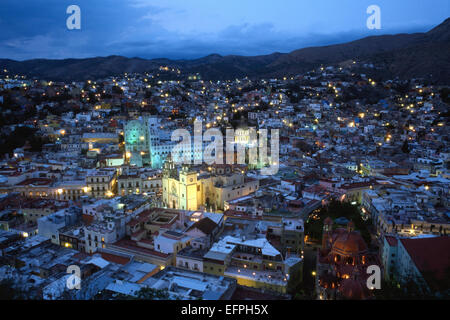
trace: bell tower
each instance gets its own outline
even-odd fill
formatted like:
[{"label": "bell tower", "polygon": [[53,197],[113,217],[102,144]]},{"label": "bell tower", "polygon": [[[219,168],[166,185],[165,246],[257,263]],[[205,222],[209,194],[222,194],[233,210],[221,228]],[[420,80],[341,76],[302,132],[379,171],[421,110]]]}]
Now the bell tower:
[{"label": "bell tower", "polygon": [[199,200],[197,196],[197,172],[191,169],[188,165],[184,165],[181,170],[179,174],[179,180],[180,190],[179,197],[180,205],[179,209],[186,210],[198,210],[199,204]]},{"label": "bell tower", "polygon": [[164,205],[170,208],[179,208],[178,182],[177,169],[172,159],[170,154],[169,154],[163,168],[163,175],[162,179],[163,189],[163,201]]},{"label": "bell tower", "polygon": [[176,175],[176,168],[172,158],[170,154],[169,154],[164,164],[163,172],[163,176],[169,178],[177,178]]}]

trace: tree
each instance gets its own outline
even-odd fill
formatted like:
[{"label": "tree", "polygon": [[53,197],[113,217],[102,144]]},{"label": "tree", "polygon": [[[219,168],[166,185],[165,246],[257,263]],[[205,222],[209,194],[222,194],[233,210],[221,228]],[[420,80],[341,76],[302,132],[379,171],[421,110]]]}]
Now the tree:
[{"label": "tree", "polygon": [[352,205],[348,202],[344,202],[333,200],[326,207],[322,207],[317,215],[321,218],[318,220],[311,219],[306,222],[305,227],[305,234],[314,239],[320,239],[322,235],[323,221],[326,217],[330,217],[334,220],[340,217],[344,217],[352,221],[355,225],[355,230],[358,230],[363,238],[369,245],[371,241],[370,233],[367,226],[368,224],[363,220],[359,211],[356,206]]},{"label": "tree", "polygon": [[401,149],[403,153],[408,153],[410,152],[409,145],[407,140],[405,140],[403,144]]},{"label": "tree", "polygon": [[19,300],[24,299],[24,293],[20,290],[19,290],[14,287],[14,281],[11,279],[5,279],[0,282],[0,300]]},{"label": "tree", "polygon": [[36,152],[41,151],[42,145],[49,142],[48,138],[40,136],[36,133],[36,129],[25,126],[17,127],[12,133],[7,136],[2,136],[1,138],[2,142],[0,148],[0,155],[7,154],[5,153],[12,154],[13,150],[16,148],[24,146],[27,140],[31,147],[31,151]]},{"label": "tree", "polygon": [[167,290],[160,290],[147,287],[144,287],[138,291],[136,297],[136,299],[143,300],[162,300],[167,299],[169,298],[169,294]]},{"label": "tree", "polygon": [[440,96],[442,101],[448,104],[450,104],[450,88],[446,87],[444,88],[442,88],[439,92]]},{"label": "tree", "polygon": [[438,298],[427,289],[420,286],[418,282],[410,277],[409,277],[400,283],[394,280],[382,280],[381,285],[381,289],[373,291],[376,299],[383,300],[415,300],[419,299],[424,300],[433,300]]},{"label": "tree", "polygon": [[111,91],[113,92],[111,93],[118,94],[123,94],[123,89],[122,91],[121,87],[116,85],[117,86],[112,86]]}]

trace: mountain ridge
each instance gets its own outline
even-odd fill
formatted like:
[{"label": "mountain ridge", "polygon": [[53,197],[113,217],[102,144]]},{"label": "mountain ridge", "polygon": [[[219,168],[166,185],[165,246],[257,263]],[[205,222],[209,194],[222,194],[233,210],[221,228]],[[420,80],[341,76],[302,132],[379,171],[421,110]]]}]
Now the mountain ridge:
[{"label": "mountain ridge", "polygon": [[420,33],[371,36],[345,43],[323,46],[310,47],[294,50],[288,53],[281,53],[277,52],[265,55],[249,56],[210,54],[201,58],[173,60],[165,58],[147,59],[137,57],[129,58],[117,55],[112,55],[105,57],[95,57],[80,59],[70,58],[58,60],[46,59],[34,59],[22,61],[17,61],[10,59],[0,59],[0,67],[15,73],[48,80],[62,80],[67,81],[95,79],[121,74],[125,72],[151,72],[158,69],[162,65],[181,69],[186,73],[200,73],[205,80],[222,80],[240,78],[247,76],[251,78],[288,76],[303,73],[321,65],[334,64],[350,60],[359,60],[380,63],[386,71],[385,75],[390,77],[409,78],[413,77],[424,78],[437,82],[449,83],[450,64],[448,54],[450,50],[450,17],[443,22],[425,33]]}]

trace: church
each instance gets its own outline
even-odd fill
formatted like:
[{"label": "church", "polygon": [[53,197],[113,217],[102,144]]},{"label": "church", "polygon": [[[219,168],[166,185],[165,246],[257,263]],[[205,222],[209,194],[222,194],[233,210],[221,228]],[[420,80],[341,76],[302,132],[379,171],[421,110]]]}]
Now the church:
[{"label": "church", "polygon": [[354,224],[351,220],[345,228],[337,228],[333,231],[333,220],[329,217],[324,220],[322,243],[322,247],[318,250],[317,257],[317,266],[316,289],[319,299],[324,300],[346,299],[355,300],[361,300],[370,299],[374,296],[367,286],[367,280],[369,276],[367,273],[368,266],[373,265],[382,266],[377,255],[370,252],[365,241],[359,232],[354,230]]},{"label": "church", "polygon": [[240,172],[234,172],[234,166],[225,164],[220,165],[216,164],[209,166],[206,171],[199,166],[195,168],[185,164],[181,168],[176,166],[170,155],[169,155],[164,165],[162,182],[163,190],[163,205],[169,208],[185,210],[198,210],[207,209],[211,211],[222,211],[224,207],[224,202],[246,196],[258,190],[259,186],[259,180],[247,177]]}]

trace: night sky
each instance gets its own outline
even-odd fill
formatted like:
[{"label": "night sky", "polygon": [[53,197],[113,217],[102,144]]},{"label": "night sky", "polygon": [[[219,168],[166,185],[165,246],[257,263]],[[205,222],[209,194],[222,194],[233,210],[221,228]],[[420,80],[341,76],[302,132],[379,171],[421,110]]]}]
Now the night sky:
[{"label": "night sky", "polygon": [[[175,59],[196,58],[215,53],[222,54],[253,55],[268,54],[274,52],[287,52],[304,47],[340,43],[371,35],[411,32],[426,32],[450,16],[450,0],[313,0],[229,0],[225,1],[211,0],[49,0],[0,0],[0,57],[20,60],[36,58],[78,58],[114,55],[122,55],[130,57],[157,58],[163,57]],[[66,7],[76,3],[81,9],[81,30],[68,30],[66,26]],[[366,26],[367,17],[366,8],[373,3],[381,8],[381,30],[369,30]]]}]

